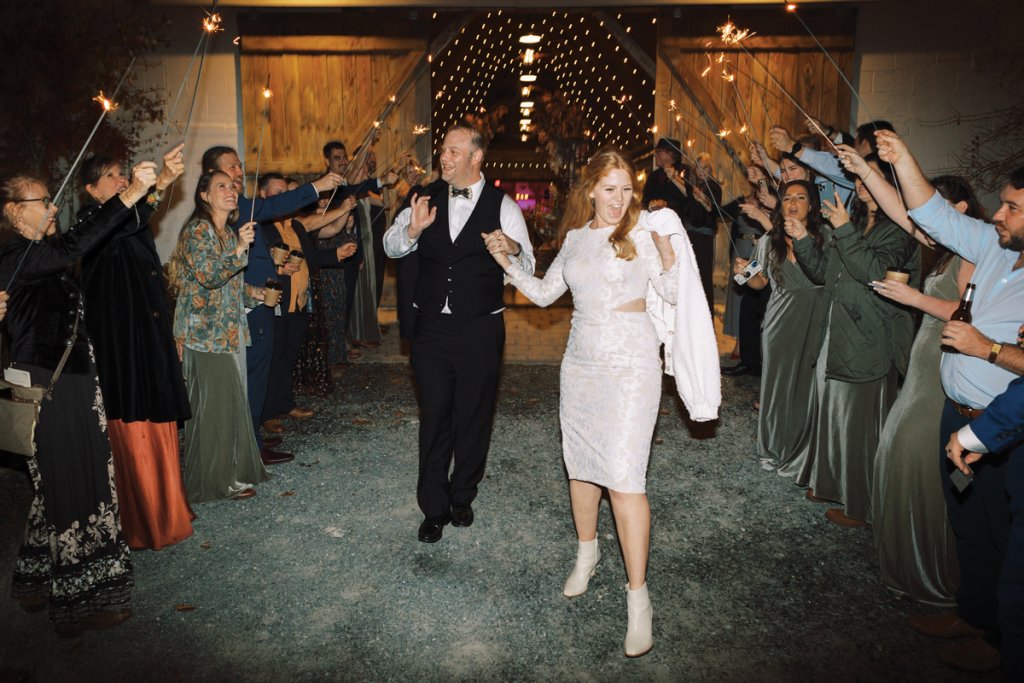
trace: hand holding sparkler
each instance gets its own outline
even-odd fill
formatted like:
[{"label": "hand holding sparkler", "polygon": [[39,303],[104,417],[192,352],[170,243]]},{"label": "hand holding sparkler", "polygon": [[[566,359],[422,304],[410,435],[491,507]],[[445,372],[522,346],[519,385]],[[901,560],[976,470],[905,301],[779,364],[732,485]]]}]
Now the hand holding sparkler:
[{"label": "hand holding sparkler", "polygon": [[787,216],[784,220],[783,226],[786,234],[794,240],[798,240],[806,237],[808,233],[804,222],[792,216]]},{"label": "hand holding sparkler", "polygon": [[796,144],[796,142],[785,128],[779,126],[775,126],[770,129],[769,137],[774,147],[779,151],[785,153],[791,153],[793,148]]},{"label": "hand holding sparkler", "polygon": [[834,196],[835,202],[834,204],[826,200],[822,200],[822,214],[831,224],[833,228],[837,228],[851,221],[850,217],[840,196],[837,191]]},{"label": "hand holding sparkler", "polygon": [[238,245],[236,249],[236,256],[240,257],[246,254],[255,237],[255,230],[256,222],[251,221],[244,224],[238,231]]},{"label": "hand holding sparkler", "polygon": [[764,228],[766,233],[772,230],[773,226],[769,215],[760,204],[752,199],[747,199],[739,204],[739,209],[742,214],[755,221]]},{"label": "hand holding sparkler", "polygon": [[751,141],[748,146],[751,163],[756,166],[763,167],[765,166],[764,158],[767,157],[766,149],[762,154],[763,146]]},{"label": "hand holding sparkler", "polygon": [[7,310],[7,302],[9,298],[9,294],[5,291],[0,291],[0,321],[4,320]]},{"label": "hand holding sparkler", "polygon": [[311,183],[318,193],[324,192],[330,190],[335,190],[342,182],[342,176],[332,172],[328,172]]},{"label": "hand holding sparkler", "polygon": [[185,143],[181,143],[163,155],[163,166],[156,180],[156,189],[160,192],[164,191],[176,180],[184,173],[184,167],[182,151]]},{"label": "hand holding sparkler", "polygon": [[912,158],[906,145],[902,140],[894,131],[884,130],[877,130],[875,133],[876,140],[878,147],[878,155],[881,160],[896,166],[905,161]]},{"label": "hand holding sparkler", "polygon": [[808,115],[805,118],[806,127],[809,133],[816,135],[820,134],[831,140],[835,136],[835,131],[829,126],[825,126],[820,120]]},{"label": "hand holding sparkler", "polygon": [[132,171],[132,179],[127,189],[119,195],[120,199],[127,207],[131,207],[148,194],[149,190],[156,182],[156,163],[149,161],[145,161],[136,165]]},{"label": "hand holding sparkler", "polygon": [[778,203],[778,196],[767,188],[767,186],[759,186],[757,192],[757,198],[760,204],[769,209],[774,209]]},{"label": "hand holding sparkler", "polygon": [[838,145],[840,162],[846,170],[864,179],[874,171],[865,161],[854,148],[844,144]]}]

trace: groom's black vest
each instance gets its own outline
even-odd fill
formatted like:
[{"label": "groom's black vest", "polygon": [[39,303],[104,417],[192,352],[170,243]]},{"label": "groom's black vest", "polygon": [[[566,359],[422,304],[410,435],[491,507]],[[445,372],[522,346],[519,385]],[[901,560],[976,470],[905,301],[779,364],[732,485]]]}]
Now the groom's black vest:
[{"label": "groom's black vest", "polygon": [[505,193],[485,183],[474,209],[454,243],[450,239],[448,185],[440,182],[444,190],[433,194],[429,205],[437,209],[435,220],[419,237],[417,249],[419,268],[415,292],[415,302],[421,314],[432,316],[440,314],[447,299],[452,316],[464,321],[489,314],[503,307],[504,272],[486,249],[481,233],[489,233],[500,228],[500,209]]}]

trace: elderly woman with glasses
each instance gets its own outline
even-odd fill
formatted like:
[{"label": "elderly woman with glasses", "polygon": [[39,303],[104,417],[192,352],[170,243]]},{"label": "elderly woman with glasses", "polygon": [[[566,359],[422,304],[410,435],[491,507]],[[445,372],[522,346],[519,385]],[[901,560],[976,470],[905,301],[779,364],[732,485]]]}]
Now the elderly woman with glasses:
[{"label": "elderly woman with glasses", "polygon": [[133,578],[130,555],[122,536],[104,406],[98,383],[91,342],[82,317],[85,305],[79,285],[67,270],[127,220],[135,204],[145,197],[156,180],[155,165],[147,161],[135,167],[131,184],[63,236],[58,236],[56,211],[43,181],[26,173],[0,178],[0,235],[7,239],[0,248],[0,283],[11,293],[5,325],[13,368],[27,373],[34,385],[49,387],[57,369],[61,371],[40,411],[35,435],[36,457],[26,460],[35,494],[15,568],[11,593],[26,612],[48,610],[60,636],[77,636],[82,630],[112,627],[132,616],[129,607]]}]

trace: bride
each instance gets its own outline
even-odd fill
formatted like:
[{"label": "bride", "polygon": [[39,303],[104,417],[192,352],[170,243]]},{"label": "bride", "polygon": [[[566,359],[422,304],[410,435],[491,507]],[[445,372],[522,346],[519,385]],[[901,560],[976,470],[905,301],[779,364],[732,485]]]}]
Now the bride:
[{"label": "bride", "polygon": [[[608,490],[628,580],[625,655],[636,658],[653,648],[652,611],[646,581],[650,533],[650,510],[645,489],[648,458],[662,393],[661,341],[647,305],[649,284],[663,301],[687,308],[686,325],[674,332],[683,339],[670,344],[684,372],[694,373],[692,349],[715,348],[713,330],[692,251],[676,214],[669,210],[642,212],[633,163],[615,148],[603,148],[590,160],[571,192],[562,225],[562,247],[541,281],[507,259],[501,231],[483,235],[489,250],[514,285],[536,305],[548,306],[570,289],[574,305],[571,330],[560,373],[560,417],[564,461],[568,474],[572,513],[579,543],[576,564],[562,591],[567,598],[584,594],[600,558],[596,526],[602,489]],[[714,352],[710,371],[696,370],[715,390],[703,396],[703,382],[678,381],[680,388],[700,385],[684,397],[694,419],[713,419],[717,406],[718,369]]]}]

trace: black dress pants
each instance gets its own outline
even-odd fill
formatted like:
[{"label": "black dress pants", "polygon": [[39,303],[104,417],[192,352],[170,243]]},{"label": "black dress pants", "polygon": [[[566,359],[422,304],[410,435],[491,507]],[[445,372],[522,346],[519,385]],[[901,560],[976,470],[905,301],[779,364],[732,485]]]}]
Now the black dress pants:
[{"label": "black dress pants", "polygon": [[1012,522],[1009,542],[998,589],[998,617],[1001,639],[1003,681],[1024,681],[1024,444],[1019,443],[1009,454],[1007,490],[1010,498]]},{"label": "black dress pants", "polygon": [[[418,316],[411,348],[411,362],[419,390],[420,406],[418,503],[427,521],[447,520],[451,505],[468,505],[476,498],[478,484],[483,478],[491,434],[505,333],[503,315],[499,313],[464,321],[455,320],[451,315]],[[454,456],[454,465],[449,479],[449,470]]]},{"label": "black dress pants", "polygon": [[760,371],[762,363],[761,336],[761,329],[771,288],[770,284],[759,291],[749,287],[744,287],[741,295],[738,331],[738,337],[741,363],[752,370]]},{"label": "black dress pants", "polygon": [[957,614],[970,625],[994,634],[997,630],[998,606],[997,594],[1001,569],[1006,555],[1010,532],[1010,506],[1007,491],[1008,457],[1024,457],[1024,445],[1008,452],[986,455],[972,466],[974,478],[970,486],[961,493],[954,488],[950,480],[953,467],[946,457],[945,446],[952,434],[970,421],[958,413],[947,399],[943,409],[939,450],[941,477],[948,512],[956,541],[956,550],[960,568],[960,582],[956,594]]},{"label": "black dress pants", "polygon": [[309,321],[309,314],[304,310],[295,313],[284,312],[277,320],[274,330],[273,355],[270,367],[269,380],[263,414],[266,419],[284,416],[296,407],[294,396],[294,370]]},{"label": "black dress pants", "polygon": [[690,240],[703,288],[712,317],[714,316],[714,301],[713,280],[714,258],[714,236],[688,230],[687,235]]}]

